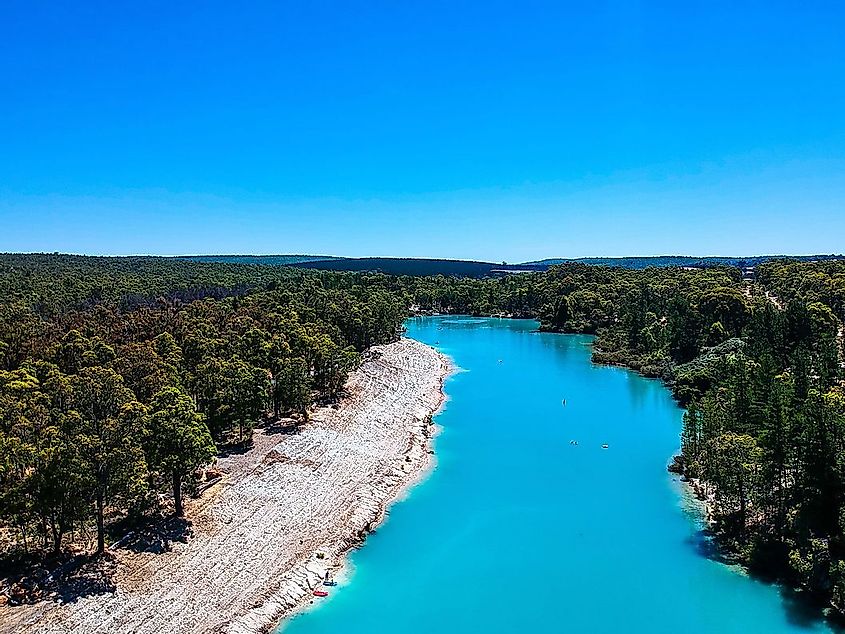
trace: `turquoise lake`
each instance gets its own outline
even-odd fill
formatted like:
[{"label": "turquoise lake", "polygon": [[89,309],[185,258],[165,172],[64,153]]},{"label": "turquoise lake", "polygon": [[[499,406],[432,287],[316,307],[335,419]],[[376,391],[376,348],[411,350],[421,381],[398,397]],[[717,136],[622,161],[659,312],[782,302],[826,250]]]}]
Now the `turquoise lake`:
[{"label": "turquoise lake", "polygon": [[436,441],[437,468],[403,500],[392,507],[387,521],[352,555],[348,579],[316,607],[283,626],[285,634],[334,634],[491,632],[584,633],[826,632],[831,630],[789,600],[778,587],[762,583],[710,558],[698,507],[665,466],[678,448],[682,413],[662,384],[622,369],[590,364],[591,337],[537,333],[533,321],[442,317],[409,319],[407,335],[442,350],[460,369],[445,384],[448,401],[436,420],[443,429]]}]

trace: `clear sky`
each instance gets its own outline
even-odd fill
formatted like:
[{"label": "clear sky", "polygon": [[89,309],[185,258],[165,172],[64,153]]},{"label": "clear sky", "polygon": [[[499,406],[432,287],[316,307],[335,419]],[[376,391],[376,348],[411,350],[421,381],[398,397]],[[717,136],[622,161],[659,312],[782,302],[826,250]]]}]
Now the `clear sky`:
[{"label": "clear sky", "polygon": [[721,1],[407,1],[327,2],[323,1],[81,2],[3,0],[0,11],[0,251],[54,251],[109,254],[294,253],[452,257],[515,261],[596,255],[827,253],[845,251],[845,6],[841,2]]}]

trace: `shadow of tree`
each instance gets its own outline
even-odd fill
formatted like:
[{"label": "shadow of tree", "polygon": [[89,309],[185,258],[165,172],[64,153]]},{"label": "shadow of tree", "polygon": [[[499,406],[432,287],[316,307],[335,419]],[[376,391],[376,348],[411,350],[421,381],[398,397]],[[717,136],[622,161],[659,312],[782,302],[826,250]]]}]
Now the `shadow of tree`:
[{"label": "shadow of tree", "polygon": [[[816,631],[819,625],[824,624],[832,633],[845,634],[845,624],[829,612],[825,603],[808,593],[794,589],[777,576],[773,571],[762,567],[750,569],[743,565],[743,569],[751,580],[771,586],[779,593],[786,621],[791,625],[798,628]],[[708,529],[699,529],[689,536],[685,541],[698,555],[714,562],[725,565],[740,565],[736,559],[731,557],[728,550],[720,545],[717,534]]]},{"label": "shadow of tree", "polygon": [[[117,587],[114,581],[114,575],[117,569],[117,559],[111,551],[100,555],[62,553],[58,555],[40,556],[34,553],[8,555],[0,561],[0,592],[8,597],[10,605],[30,604],[46,601],[62,603],[74,602],[83,597],[114,592]],[[174,542],[186,543],[193,533],[191,522],[181,518],[170,517],[136,527],[110,548],[130,551],[159,554],[170,551]]]},{"label": "shadow of tree", "polygon": [[286,419],[269,423],[263,427],[262,432],[265,435],[294,435],[300,432],[301,423],[297,421]]},{"label": "shadow of tree", "polygon": [[243,443],[235,443],[222,445],[218,445],[218,453],[217,455],[218,459],[223,459],[235,455],[242,455],[248,452],[252,447],[252,441],[250,440]]},{"label": "shadow of tree", "polygon": [[159,554],[170,551],[174,542],[186,543],[193,534],[192,523],[184,518],[170,517],[157,522],[139,527],[125,535],[121,540],[114,544],[113,548],[119,548],[132,551]]},{"label": "shadow of tree", "polygon": [[699,529],[689,536],[685,541],[698,555],[707,559],[723,564],[729,565],[733,563],[719,546],[714,534],[710,529]]},{"label": "shadow of tree", "polygon": [[74,602],[80,598],[93,595],[115,592],[116,588],[113,578],[117,565],[114,555],[108,553],[99,556],[62,554],[41,560],[29,558],[25,561],[18,560],[11,567],[15,572],[4,576],[0,581],[0,587],[9,598],[9,603],[13,605],[51,601],[62,603]]},{"label": "shadow of tree", "polygon": [[824,603],[804,592],[796,590],[788,586],[778,583],[778,588],[787,620],[790,624],[803,629],[814,630],[822,623],[829,628],[831,632],[839,634],[845,632],[845,627],[840,619],[833,616],[825,607]]},{"label": "shadow of tree", "polygon": [[117,565],[114,557],[108,553],[97,557],[82,556],[83,561],[78,566],[70,568],[59,575],[54,575],[54,584],[53,597],[62,602],[74,602],[82,597],[114,592],[116,588],[113,578]]}]

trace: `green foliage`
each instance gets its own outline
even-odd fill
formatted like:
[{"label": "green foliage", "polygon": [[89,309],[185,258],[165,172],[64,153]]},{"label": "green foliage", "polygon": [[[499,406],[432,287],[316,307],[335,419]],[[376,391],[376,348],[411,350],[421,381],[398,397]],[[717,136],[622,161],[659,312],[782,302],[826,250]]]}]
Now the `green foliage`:
[{"label": "green foliage", "polygon": [[211,460],[215,453],[215,447],[203,416],[196,411],[195,403],[190,397],[174,387],[167,387],[153,396],[150,408],[150,413],[144,439],[144,449],[149,467],[160,477],[165,476],[172,482],[175,512],[178,517],[183,514],[181,489],[183,478]]},{"label": "green foliage", "polygon": [[758,266],[758,283],[742,281],[740,271],[726,266],[628,268],[565,263],[543,271],[475,278],[452,275],[419,276],[301,270],[282,267],[158,258],[86,258],[73,256],[0,256],[0,519],[28,547],[60,549],[66,534],[96,523],[102,546],[105,521],[143,507],[154,492],[171,489],[179,513],[182,483],[213,456],[213,443],[248,442],[257,420],[291,413],[304,422],[313,403],[337,398],[363,350],[396,339],[408,313],[453,313],[538,318],[544,331],[595,333],[594,360],[623,365],[665,380],[687,409],[681,439],[684,474],[707,482],[718,534],[739,559],[751,565],[765,565],[843,610],[845,598],[845,397],[843,385],[842,323],[845,318],[845,263],[774,260]]},{"label": "green foliage", "polygon": [[104,526],[106,507],[111,504],[131,502],[144,488],[145,463],[141,445],[146,410],[143,405],[136,401],[131,391],[125,387],[122,377],[111,369],[97,366],[83,369],[71,378],[72,426],[74,430],[74,441],[79,447],[83,467],[93,480],[93,492],[97,530],[97,551],[101,553],[105,547],[105,530]]},{"label": "green foliage", "polygon": [[254,425],[265,418],[295,413],[304,421],[314,401],[337,399],[362,350],[397,338],[409,304],[403,290],[388,276],[299,271],[271,266],[205,263],[159,258],[88,258],[72,256],[0,256],[0,523],[14,531],[23,547],[60,551],[70,535],[78,537],[96,526],[98,552],[104,550],[109,522],[157,509],[157,492],[172,490],[175,512],[182,513],[182,490],[197,469],[214,459],[215,443],[250,442]]},{"label": "green foliage", "polygon": [[705,479],[714,491],[714,514],[722,538],[745,563],[764,566],[827,601],[841,611],[845,606],[845,479],[845,397],[841,359],[836,338],[841,329],[841,317],[836,313],[838,284],[845,272],[845,264],[797,264],[774,261],[762,270],[763,288],[751,288],[750,312],[743,310],[735,297],[722,293],[717,312],[728,308],[740,320],[731,322],[740,336],[705,350],[696,360],[674,367],[674,390],[692,400],[685,415],[682,442],[683,463],[688,476]]}]

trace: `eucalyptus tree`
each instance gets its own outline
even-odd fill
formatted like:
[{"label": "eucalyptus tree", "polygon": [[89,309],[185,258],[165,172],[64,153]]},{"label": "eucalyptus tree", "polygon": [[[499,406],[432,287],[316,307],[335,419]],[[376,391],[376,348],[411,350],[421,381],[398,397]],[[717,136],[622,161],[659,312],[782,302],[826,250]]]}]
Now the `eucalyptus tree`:
[{"label": "eucalyptus tree", "polygon": [[148,467],[155,472],[167,477],[171,483],[176,516],[183,516],[182,491],[182,480],[199,467],[209,462],[215,454],[216,449],[202,414],[197,412],[194,401],[188,396],[175,387],[168,387],[155,394],[150,405],[150,411],[144,437],[144,447]]},{"label": "eucalyptus tree", "polygon": [[96,366],[84,369],[70,378],[72,394],[71,424],[76,431],[75,440],[79,446],[83,463],[93,482],[91,494],[94,503],[97,534],[97,554],[105,550],[105,528],[104,519],[106,508],[112,501],[130,499],[140,493],[145,485],[146,466],[141,445],[147,409],[136,400],[133,393],[125,385],[121,376],[112,369]]}]

